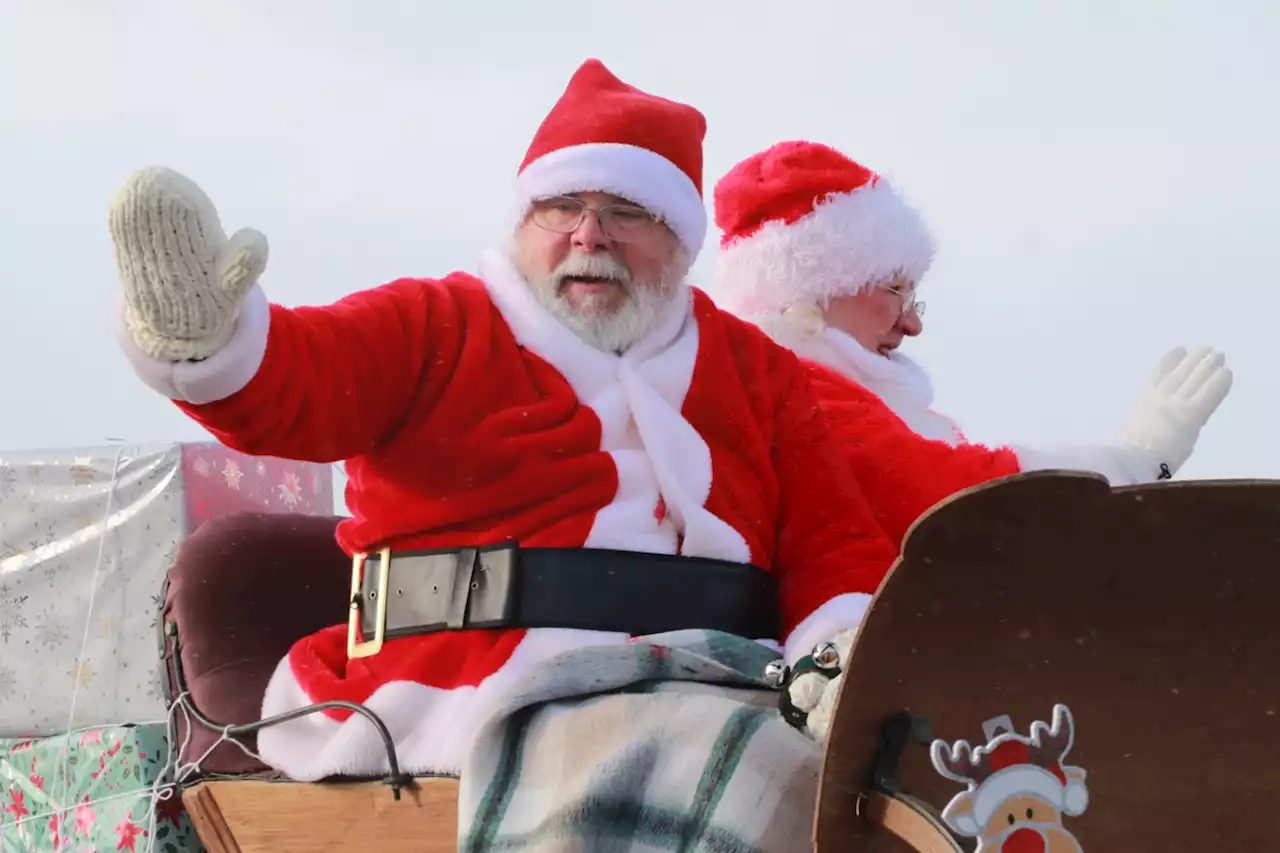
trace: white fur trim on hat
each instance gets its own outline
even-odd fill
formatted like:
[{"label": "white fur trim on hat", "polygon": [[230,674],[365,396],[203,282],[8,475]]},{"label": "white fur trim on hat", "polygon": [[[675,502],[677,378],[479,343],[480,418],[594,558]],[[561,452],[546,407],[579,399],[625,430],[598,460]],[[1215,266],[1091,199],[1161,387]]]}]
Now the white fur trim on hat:
[{"label": "white fur trim on hat", "polygon": [[1064,808],[1065,790],[1061,781],[1051,772],[1035,765],[1021,764],[1004,769],[989,777],[978,787],[974,795],[973,816],[979,827],[985,826],[1002,804],[1017,796],[1036,796],[1051,804],[1060,811]]},{"label": "white fur trim on hat", "polygon": [[[1078,816],[1086,810],[1089,800],[1088,788],[1083,781],[1069,778],[1065,792],[1062,810],[1064,814],[1071,816]],[[1076,768],[1076,772],[1083,773],[1083,771]]]},{"label": "white fur trim on hat", "polygon": [[853,192],[829,195],[812,212],[790,224],[772,220],[750,236],[733,241],[719,251],[715,273],[716,299],[734,313],[775,314],[790,306],[821,303],[830,298],[857,293],[900,272],[915,283],[921,279],[934,259],[935,243],[918,213],[907,205],[884,179]]},{"label": "white fur trim on hat", "polygon": [[617,143],[590,143],[555,150],[533,161],[520,173],[517,182],[520,210],[524,213],[532,201],[540,197],[577,192],[605,192],[625,198],[661,216],[689,253],[691,261],[700,252],[706,236],[708,217],[702,198],[692,180],[672,162],[648,149]]}]

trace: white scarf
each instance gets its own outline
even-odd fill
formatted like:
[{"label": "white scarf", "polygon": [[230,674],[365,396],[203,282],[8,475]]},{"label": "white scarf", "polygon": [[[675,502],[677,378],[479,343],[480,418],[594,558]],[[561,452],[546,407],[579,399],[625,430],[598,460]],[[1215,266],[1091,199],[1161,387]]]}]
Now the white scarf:
[{"label": "white scarf", "polygon": [[[602,423],[602,450],[631,457],[629,450],[642,450],[648,472],[634,477],[626,466],[619,466],[620,498],[626,486],[653,480],[659,497],[682,535],[679,554],[749,563],[751,550],[740,532],[705,508],[714,475],[710,447],[682,412],[699,352],[699,327],[693,312],[691,291],[683,284],[657,326],[623,355],[608,354],[587,344],[539,303],[507,257],[499,251],[488,251],[480,261],[480,279],[519,343],[558,369],[581,401],[594,410]],[[672,549],[653,540],[635,541],[635,525],[626,519],[616,497],[615,504],[599,513],[587,547],[608,547],[671,553]],[[644,505],[640,518],[652,521],[653,500]],[[655,536],[670,532],[671,522],[661,522]]]},{"label": "white scarf", "polygon": [[924,368],[903,353],[895,351],[885,356],[869,351],[850,335],[828,326],[815,334],[799,327],[802,321],[783,316],[769,315],[742,318],[758,326],[776,342],[804,358],[826,366],[853,380],[874,393],[918,435],[955,445],[964,442],[963,434],[953,421],[932,409],[934,390],[931,380]]}]

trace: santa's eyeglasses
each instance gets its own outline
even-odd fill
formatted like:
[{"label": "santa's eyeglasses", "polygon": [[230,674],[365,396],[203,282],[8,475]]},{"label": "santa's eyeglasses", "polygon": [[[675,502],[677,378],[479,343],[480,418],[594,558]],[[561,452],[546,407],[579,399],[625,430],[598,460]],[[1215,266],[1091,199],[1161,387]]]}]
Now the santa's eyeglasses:
[{"label": "santa's eyeglasses", "polygon": [[594,209],[581,199],[570,196],[556,196],[534,200],[531,206],[531,217],[538,226],[557,233],[571,233],[581,226],[588,213],[595,214],[605,235],[617,242],[630,242],[641,238],[660,222],[657,216],[640,206],[621,203],[604,205]]},{"label": "santa's eyeglasses", "polygon": [[881,288],[885,291],[898,297],[901,303],[900,308],[900,316],[906,317],[913,312],[919,318],[925,314],[926,302],[917,300],[913,289],[898,285]]}]

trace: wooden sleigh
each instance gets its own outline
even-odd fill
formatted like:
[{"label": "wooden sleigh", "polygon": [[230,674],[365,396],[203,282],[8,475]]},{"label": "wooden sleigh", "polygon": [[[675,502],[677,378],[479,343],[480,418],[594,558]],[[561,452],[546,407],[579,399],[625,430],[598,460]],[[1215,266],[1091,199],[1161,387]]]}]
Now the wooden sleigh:
[{"label": "wooden sleigh", "polygon": [[815,829],[817,851],[1035,853],[1280,850],[1280,823],[1272,812],[1280,791],[1280,481],[1180,482],[1113,490],[1099,477],[1052,472],[1022,476],[968,490],[933,508],[909,533],[900,562],[881,586],[851,655],[826,752]]},{"label": "wooden sleigh", "polygon": [[[1280,827],[1265,807],[1280,796],[1280,634],[1274,614],[1280,601],[1280,482],[1169,483],[1117,490],[1093,476],[1044,472],[975,487],[936,506],[913,527],[899,562],[876,596],[850,660],[824,763],[814,834],[818,851],[974,851],[977,842],[948,825],[942,810],[965,829],[996,805],[1022,809],[1002,831],[1005,853],[1280,848]],[[300,783],[283,780],[231,743],[219,743],[219,726],[254,723],[269,674],[295,639],[333,623],[333,601],[347,598],[350,565],[333,544],[334,518],[239,516],[208,523],[187,542],[169,576],[161,638],[171,690],[205,720],[191,727],[183,761],[203,756],[200,774],[183,787],[183,802],[209,851],[333,851],[359,849],[450,851],[457,849],[457,779],[418,779],[397,798],[382,781]],[[1030,759],[1012,776],[993,755],[930,749],[963,740],[981,748],[1001,721]],[[1035,768],[1057,764],[1073,782],[1082,767],[1088,804],[1057,795]],[[1002,801],[990,794],[1016,777],[1030,783]],[[987,785],[966,795],[966,774]],[[178,713],[179,743],[188,736],[185,715]],[[1036,822],[1022,820],[1028,808],[1039,811]],[[1009,817],[992,811],[989,824]]]}]

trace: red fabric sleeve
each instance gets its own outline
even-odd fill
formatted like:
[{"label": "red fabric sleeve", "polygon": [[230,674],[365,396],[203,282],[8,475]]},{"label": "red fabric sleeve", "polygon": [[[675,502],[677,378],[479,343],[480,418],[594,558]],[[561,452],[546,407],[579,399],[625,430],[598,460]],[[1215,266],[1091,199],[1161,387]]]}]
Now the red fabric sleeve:
[{"label": "red fabric sleeve", "polygon": [[350,295],[328,306],[288,308],[272,304],[266,352],[256,374],[245,387],[225,399],[203,405],[175,403],[225,445],[245,453],[319,462],[335,462],[365,453],[389,435],[412,407],[439,397],[457,367],[467,329],[467,316],[447,281],[404,279]]},{"label": "red fabric sleeve", "polygon": [[822,367],[806,362],[817,393],[841,452],[872,506],[876,519],[899,548],[910,526],[936,503],[964,489],[1021,471],[1016,453],[1006,448],[993,449],[977,444],[952,445],[918,436],[871,391]]}]

